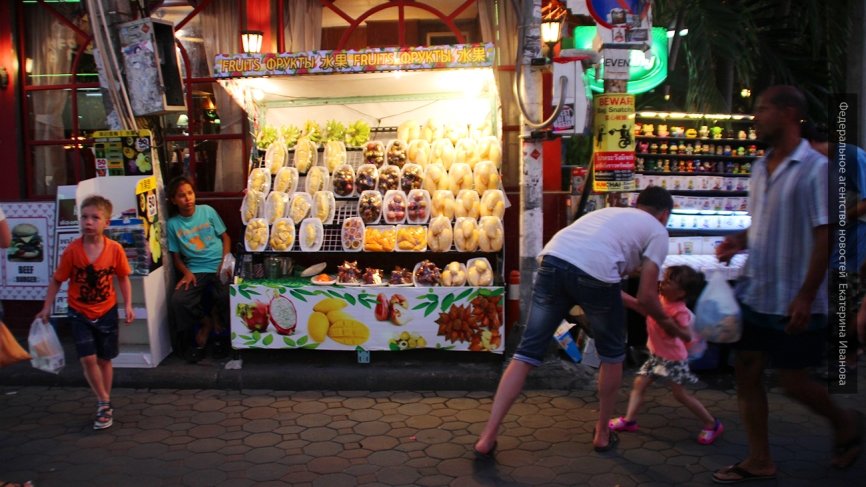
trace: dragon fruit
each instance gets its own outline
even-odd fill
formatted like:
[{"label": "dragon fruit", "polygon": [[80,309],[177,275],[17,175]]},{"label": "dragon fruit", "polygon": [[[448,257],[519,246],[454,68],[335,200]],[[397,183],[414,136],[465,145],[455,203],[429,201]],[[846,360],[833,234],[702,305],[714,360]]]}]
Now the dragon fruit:
[{"label": "dragon fruit", "polygon": [[271,301],[269,306],[270,310],[270,322],[274,327],[279,335],[292,335],[295,331],[297,323],[297,312],[292,302],[284,296],[275,296]]},{"label": "dragon fruit", "polygon": [[237,304],[236,313],[242,320],[247,328],[251,331],[263,332],[268,328],[269,312],[269,307],[267,303],[257,301],[251,304]]}]

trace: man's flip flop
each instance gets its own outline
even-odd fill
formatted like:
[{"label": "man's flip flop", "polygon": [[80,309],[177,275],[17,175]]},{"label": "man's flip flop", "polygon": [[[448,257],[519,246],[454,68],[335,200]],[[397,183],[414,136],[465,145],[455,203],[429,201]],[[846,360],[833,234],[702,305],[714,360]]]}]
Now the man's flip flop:
[{"label": "man's flip flop", "polygon": [[610,451],[614,449],[618,443],[619,439],[617,434],[613,430],[609,430],[609,441],[607,445],[603,446],[593,446],[594,451],[600,453],[606,452]]},{"label": "man's flip flop", "polygon": [[[723,468],[714,472],[712,478],[713,482],[721,484],[730,484],[750,481],[771,480],[776,478],[776,474],[761,475],[750,472],[742,468],[739,464],[735,464]],[[726,478],[720,477],[720,475],[733,475],[736,477]]]}]

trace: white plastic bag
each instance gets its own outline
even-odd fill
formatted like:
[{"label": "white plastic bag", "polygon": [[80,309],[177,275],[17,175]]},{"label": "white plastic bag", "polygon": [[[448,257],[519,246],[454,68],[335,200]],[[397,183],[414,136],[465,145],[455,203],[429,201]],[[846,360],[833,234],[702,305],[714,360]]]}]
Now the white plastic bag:
[{"label": "white plastic bag", "polygon": [[32,323],[30,328],[28,340],[31,359],[31,364],[36,368],[51,373],[57,374],[65,367],[65,354],[59,339],[54,329],[50,323],[46,323],[37,317]]},{"label": "white plastic bag", "polygon": [[720,343],[733,343],[739,341],[742,333],[742,325],[741,312],[733,291],[721,273],[713,273],[707,285],[697,300],[695,318],[695,329],[698,335],[709,342]]},{"label": "white plastic bag", "polygon": [[220,281],[224,284],[230,284],[233,275],[236,263],[236,260],[232,253],[227,253],[224,257],[221,266],[219,270],[219,275]]}]

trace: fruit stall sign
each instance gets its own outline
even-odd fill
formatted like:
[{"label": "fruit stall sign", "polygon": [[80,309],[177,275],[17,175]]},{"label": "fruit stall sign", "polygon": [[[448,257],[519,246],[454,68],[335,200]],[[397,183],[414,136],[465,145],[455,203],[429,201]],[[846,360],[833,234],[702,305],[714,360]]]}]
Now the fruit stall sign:
[{"label": "fruit stall sign", "polygon": [[151,151],[152,145],[151,133],[148,129],[139,131],[98,131],[93,134],[94,143],[92,149],[94,153],[97,177],[131,175],[153,175],[153,156]]},{"label": "fruit stall sign", "polygon": [[355,73],[390,71],[489,67],[493,65],[494,57],[494,47],[492,43],[485,44],[462,44],[446,46],[374,48],[359,50],[343,50],[313,51],[289,53],[255,53],[219,54],[215,56],[214,73],[215,78],[316,74]]},{"label": "fruit stall sign", "polygon": [[357,350],[399,351],[419,348],[504,353],[503,305],[504,287],[412,287],[318,286],[294,288],[243,282],[230,288],[231,340],[234,348]]},{"label": "fruit stall sign", "polygon": [[633,176],[635,167],[635,143],[633,132],[635,113],[634,95],[621,93],[597,95],[594,101],[593,134],[594,149],[593,156],[593,190],[597,192],[630,191],[635,189]]}]

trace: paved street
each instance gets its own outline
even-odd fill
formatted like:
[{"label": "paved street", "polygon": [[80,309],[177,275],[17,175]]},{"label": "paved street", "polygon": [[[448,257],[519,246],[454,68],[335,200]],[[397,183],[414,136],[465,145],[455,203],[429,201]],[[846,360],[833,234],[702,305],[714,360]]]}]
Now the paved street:
[{"label": "paved street", "polygon": [[[638,433],[622,433],[618,450],[603,454],[592,453],[590,439],[597,403],[591,388],[527,391],[512,410],[504,426],[495,463],[474,462],[470,449],[489,412],[492,392],[391,392],[231,390],[119,388],[114,391],[115,425],[104,432],[91,430],[95,403],[88,389],[72,386],[30,386],[0,385],[0,480],[32,480],[39,486],[256,486],[449,485],[641,486],[711,485],[711,471],[735,462],[745,454],[745,438],[737,415],[734,392],[727,386],[700,385],[697,394],[710,411],[725,422],[727,432],[714,446],[700,446],[694,439],[701,425],[662,388],[651,388]],[[829,467],[831,440],[824,422],[772,389],[770,398],[772,446],[779,468],[779,481],[753,485],[865,485],[866,457],[842,473]],[[837,396],[847,406],[866,405],[865,367],[861,367],[859,395]],[[624,385],[618,410],[624,411],[627,389]]]}]

